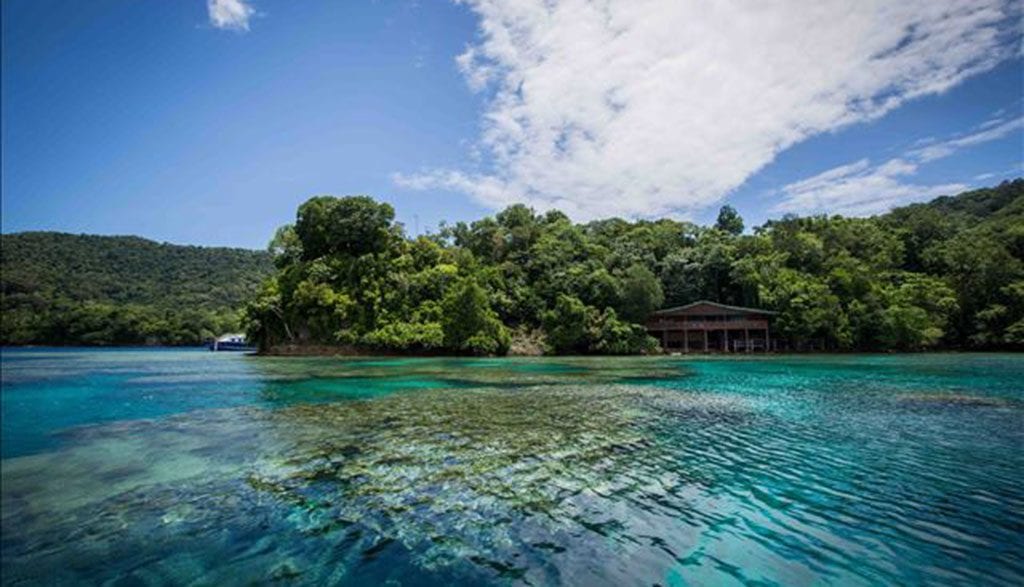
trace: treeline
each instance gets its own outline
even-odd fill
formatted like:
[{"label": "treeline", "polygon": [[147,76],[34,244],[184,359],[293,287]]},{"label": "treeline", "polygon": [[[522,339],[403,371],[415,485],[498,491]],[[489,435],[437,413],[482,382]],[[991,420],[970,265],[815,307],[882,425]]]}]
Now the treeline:
[{"label": "treeline", "polygon": [[136,237],[114,237],[43,232],[3,234],[0,256],[0,293],[2,297],[2,344],[101,345],[138,344],[197,345],[214,336],[241,329],[241,309],[273,270],[270,254],[261,251],[162,244]]},{"label": "treeline", "polygon": [[704,299],[778,311],[773,330],[793,347],[856,350],[914,350],[930,348],[1021,348],[1024,344],[1024,179],[908,207],[872,218],[786,216],[743,234],[743,222],[734,209],[724,206],[714,227],[670,220],[628,222],[617,218],[576,225],[557,210],[540,214],[520,204],[478,221],[442,227],[436,234],[407,239],[390,206],[367,197],[314,197],[299,208],[296,223],[279,228],[270,246],[277,270],[246,309],[249,335],[265,349],[279,345],[336,345],[380,351],[491,355],[517,352],[629,354],[654,351],[658,343],[639,326],[653,309]]}]

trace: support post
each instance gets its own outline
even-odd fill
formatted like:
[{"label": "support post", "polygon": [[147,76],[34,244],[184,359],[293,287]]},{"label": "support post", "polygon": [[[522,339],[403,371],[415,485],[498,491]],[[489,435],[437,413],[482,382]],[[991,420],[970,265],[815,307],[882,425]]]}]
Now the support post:
[{"label": "support post", "polygon": [[689,330],[684,327],[683,331],[684,335],[684,353],[688,354],[689,350],[688,339],[688,331]]},{"label": "support post", "polygon": [[769,328],[766,322],[765,335],[765,346],[766,344],[765,352],[769,352],[771,349],[770,343]]},{"label": "support post", "polygon": [[729,343],[728,328],[727,328],[723,331],[724,339],[724,350],[725,352],[729,352]]},{"label": "support post", "polygon": [[708,352],[708,333],[707,328],[703,329],[703,341],[704,343],[703,348],[703,352],[706,353]]},{"label": "support post", "polygon": [[749,330],[750,329],[746,328],[744,330],[744,334],[745,352],[749,353],[751,351],[750,347],[749,338]]},{"label": "support post", "polygon": [[663,328],[662,333],[662,346],[663,352],[668,352],[667,335],[667,328]]}]

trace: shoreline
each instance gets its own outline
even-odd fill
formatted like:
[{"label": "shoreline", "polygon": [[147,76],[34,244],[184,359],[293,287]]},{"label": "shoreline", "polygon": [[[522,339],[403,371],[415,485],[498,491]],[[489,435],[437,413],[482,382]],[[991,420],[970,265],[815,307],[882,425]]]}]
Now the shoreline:
[{"label": "shoreline", "polygon": [[836,356],[866,354],[883,356],[888,355],[916,355],[949,353],[970,354],[1000,353],[1021,354],[1021,351],[1012,349],[969,349],[947,348],[910,351],[855,350],[747,352],[681,352],[616,355],[606,354],[556,354],[534,353],[509,353],[505,355],[490,355],[484,356],[438,352],[405,352],[322,345],[288,345],[255,352],[246,355],[262,357],[351,357],[468,358],[484,358],[491,359],[537,357],[562,358],[647,357],[768,357],[831,355]]},{"label": "shoreline", "polygon": [[[891,351],[870,349],[754,352],[681,352],[613,355],[615,354],[556,354],[534,353],[509,353],[505,355],[476,355],[439,352],[393,351],[345,346],[315,345],[286,345],[253,352],[242,352],[228,353],[257,357],[329,357],[448,358],[481,358],[492,359],[532,357],[539,358],[545,357],[554,358],[653,357],[771,357],[825,355],[841,356],[846,355],[915,355],[938,354],[985,354],[989,353],[1024,354],[1022,350],[999,348],[941,348],[910,351]],[[99,350],[208,350],[207,345],[154,345],[150,344],[92,345],[25,344],[21,345],[0,345],[0,351],[15,350],[78,350],[82,349]]]}]

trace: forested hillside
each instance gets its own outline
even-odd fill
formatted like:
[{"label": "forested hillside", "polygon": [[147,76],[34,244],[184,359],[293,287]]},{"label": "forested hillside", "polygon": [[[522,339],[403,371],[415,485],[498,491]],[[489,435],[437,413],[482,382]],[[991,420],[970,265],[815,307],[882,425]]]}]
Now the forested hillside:
[{"label": "forested hillside", "polygon": [[557,210],[539,214],[519,204],[469,224],[461,222],[428,236],[406,239],[391,207],[366,197],[315,197],[299,207],[296,223],[280,228],[271,245],[278,270],[247,309],[250,334],[263,346],[325,344],[389,351],[501,354],[518,345],[541,347],[552,353],[634,353],[654,350],[657,344],[639,325],[653,309],[704,299],[779,311],[772,331],[796,348],[911,350],[931,348],[1021,348],[1024,343],[1024,179],[1001,185],[903,208],[875,218],[786,216],[744,234],[742,219],[729,206],[722,209],[716,226],[706,227],[672,220],[634,221],[611,219],[576,225]]},{"label": "forested hillside", "polygon": [[114,237],[41,232],[3,234],[0,261],[2,292],[2,344],[198,344],[212,336],[239,328],[240,309],[273,268],[269,254],[241,249],[183,246],[159,243],[136,237]]},{"label": "forested hillside", "polygon": [[711,228],[670,220],[628,222],[617,218],[576,225],[557,210],[541,214],[515,205],[489,218],[444,227],[437,233],[410,240],[393,220],[394,210],[369,198],[313,198],[299,209],[296,223],[280,228],[268,252],[169,245],[134,237],[109,237],[40,232],[2,235],[2,344],[193,344],[240,327],[244,305],[249,332],[265,347],[283,344],[341,345],[374,351],[503,354],[511,347],[560,353],[632,353],[654,351],[657,344],[639,325],[652,309],[704,299],[779,311],[773,330],[796,348],[907,350],[931,348],[1024,348],[1024,180],[901,208],[875,218],[785,217],[744,233],[742,219],[727,206]]}]

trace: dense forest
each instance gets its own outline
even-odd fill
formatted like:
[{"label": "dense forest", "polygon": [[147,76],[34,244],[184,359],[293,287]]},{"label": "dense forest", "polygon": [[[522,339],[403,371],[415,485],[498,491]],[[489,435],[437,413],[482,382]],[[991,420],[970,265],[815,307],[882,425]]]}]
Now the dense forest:
[{"label": "dense forest", "polygon": [[576,225],[558,210],[540,214],[520,204],[478,221],[444,226],[436,233],[408,239],[390,206],[367,197],[314,197],[298,208],[296,223],[279,228],[270,245],[277,270],[246,309],[249,335],[263,347],[327,345],[355,350],[489,355],[522,352],[623,354],[655,351],[658,343],[639,326],[653,309],[704,299],[778,311],[772,330],[792,347],[845,350],[1006,349],[1024,347],[1024,179],[904,208],[872,218],[786,216],[744,233],[743,219],[729,206],[722,208],[715,226],[705,227],[673,220],[629,221],[615,218]]},{"label": "dense forest", "polygon": [[3,344],[194,344],[244,325],[262,347],[326,345],[364,351],[481,354],[525,352],[625,354],[656,351],[657,344],[640,325],[653,309],[704,299],[779,311],[773,330],[793,347],[849,350],[1024,349],[1024,179],[900,209],[872,218],[786,216],[744,233],[743,219],[726,205],[714,226],[702,227],[686,222],[611,219],[576,225],[557,210],[540,214],[520,205],[471,223],[458,223],[417,238],[406,237],[390,206],[365,197],[314,197],[299,208],[296,223],[279,228],[267,252],[169,245],[134,237],[109,237],[40,232],[3,235],[0,269]]},{"label": "dense forest", "polygon": [[136,237],[113,237],[41,232],[5,234],[0,242],[0,286],[2,290],[2,344],[110,345],[117,344],[199,344],[213,336],[240,329],[241,309],[273,270],[270,254],[257,251],[162,244]]}]

